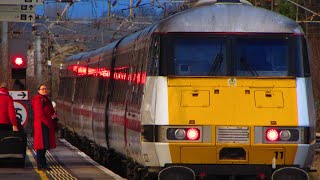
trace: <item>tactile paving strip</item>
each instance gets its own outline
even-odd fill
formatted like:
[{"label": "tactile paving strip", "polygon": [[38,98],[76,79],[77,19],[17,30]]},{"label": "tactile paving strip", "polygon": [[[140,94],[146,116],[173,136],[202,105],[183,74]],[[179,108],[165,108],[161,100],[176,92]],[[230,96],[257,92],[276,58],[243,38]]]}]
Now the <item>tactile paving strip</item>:
[{"label": "tactile paving strip", "polygon": [[[57,180],[66,180],[64,179],[73,180],[77,180],[77,178],[75,177],[63,168],[63,166],[59,164],[59,163],[53,156],[49,151],[47,151],[46,156],[48,167],[49,167],[53,170],[47,171],[46,172],[47,174],[51,176],[52,179]],[[33,156],[36,157],[36,153],[34,149],[33,148],[33,138],[28,137],[28,147],[32,152]]]}]

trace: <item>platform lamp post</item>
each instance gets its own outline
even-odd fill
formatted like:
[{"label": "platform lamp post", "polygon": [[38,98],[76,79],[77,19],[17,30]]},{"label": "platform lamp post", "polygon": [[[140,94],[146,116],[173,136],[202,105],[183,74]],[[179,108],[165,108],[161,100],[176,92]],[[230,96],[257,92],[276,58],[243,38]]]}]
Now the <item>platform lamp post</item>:
[{"label": "platform lamp post", "polygon": [[[45,33],[41,35],[44,35],[44,39],[43,37],[42,39],[39,32],[36,32],[36,52],[37,56],[36,72],[36,76],[38,83],[41,82],[43,82],[45,80],[47,81],[47,85],[50,93],[49,96],[51,96],[52,86],[52,79],[51,64],[52,66],[51,59],[51,53],[52,47],[50,41],[50,37],[54,35],[53,34],[50,29],[55,26],[53,26],[49,25],[49,27],[43,24],[40,24],[36,23],[32,25],[37,28],[34,29],[40,28],[38,27],[41,26],[45,28]],[[42,72],[42,66],[41,62],[42,58],[41,51],[45,52],[44,57],[46,58],[47,62],[47,78],[45,79],[43,79]],[[59,45],[53,36],[53,39],[57,44],[59,48],[59,50],[61,49]]]},{"label": "platform lamp post", "polygon": [[46,75],[40,82],[41,82],[45,81],[49,92],[48,96],[51,98],[52,96],[52,69],[51,52],[52,48],[51,43],[50,36],[52,36],[51,31],[50,33],[49,31],[44,34],[44,37],[40,38],[42,39],[41,48],[42,49],[41,52],[43,52],[44,62],[46,62],[45,68],[47,72]]},{"label": "platform lamp post", "polygon": [[35,36],[35,56],[36,56],[34,64],[35,64],[34,69],[35,67],[35,75],[37,83],[35,84],[37,84],[42,81],[41,76],[42,78],[42,73],[41,58],[42,60],[41,51],[41,37],[39,32],[38,31],[38,26],[35,24],[33,24],[32,29],[32,31]]}]

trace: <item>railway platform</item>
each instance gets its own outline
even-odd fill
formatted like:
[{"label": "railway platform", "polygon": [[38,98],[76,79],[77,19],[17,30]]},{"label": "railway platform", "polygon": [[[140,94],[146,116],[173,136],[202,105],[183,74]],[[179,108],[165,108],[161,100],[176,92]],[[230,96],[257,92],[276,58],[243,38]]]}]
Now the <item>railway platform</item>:
[{"label": "railway platform", "polygon": [[57,140],[57,148],[49,151],[46,155],[48,166],[52,169],[49,171],[40,171],[37,169],[35,152],[32,147],[33,147],[33,138],[28,138],[28,140],[25,165],[24,168],[15,166],[15,164],[6,164],[6,162],[0,162],[0,179],[17,180],[81,180],[122,180],[124,179],[106,168],[100,165],[94,161],[89,157],[63,139]]}]

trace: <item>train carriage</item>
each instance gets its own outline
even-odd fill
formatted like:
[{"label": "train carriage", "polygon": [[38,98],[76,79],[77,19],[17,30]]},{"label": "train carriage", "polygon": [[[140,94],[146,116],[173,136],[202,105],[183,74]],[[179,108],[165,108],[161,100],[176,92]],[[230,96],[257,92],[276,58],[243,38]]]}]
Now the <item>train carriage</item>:
[{"label": "train carriage", "polygon": [[222,178],[229,177],[243,179],[250,178],[265,179],[280,179],[284,176],[299,179],[307,179],[307,174],[313,158],[315,143],[315,113],[306,40],[302,29],[295,21],[276,13],[250,5],[247,1],[233,0],[216,0],[199,3],[196,7],[180,12],[97,50],[70,57],[64,63],[61,69],[59,92],[57,107],[62,122],[69,130],[87,138],[105,150],[102,156],[110,158],[110,151],[119,155],[127,167],[127,177],[131,179],[146,178],[146,174],[160,174],[160,178],[165,179],[169,177],[177,179],[198,178]]}]

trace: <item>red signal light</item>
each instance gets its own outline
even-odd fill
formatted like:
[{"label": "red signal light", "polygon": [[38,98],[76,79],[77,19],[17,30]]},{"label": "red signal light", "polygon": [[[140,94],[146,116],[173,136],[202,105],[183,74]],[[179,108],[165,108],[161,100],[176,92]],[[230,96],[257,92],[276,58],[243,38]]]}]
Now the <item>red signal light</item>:
[{"label": "red signal light", "polygon": [[26,68],[26,64],[25,59],[21,56],[15,56],[14,58],[13,56],[12,67],[15,68]]},{"label": "red signal light", "polygon": [[14,60],[15,65],[20,66],[24,63],[22,58],[20,57],[16,57]]}]

